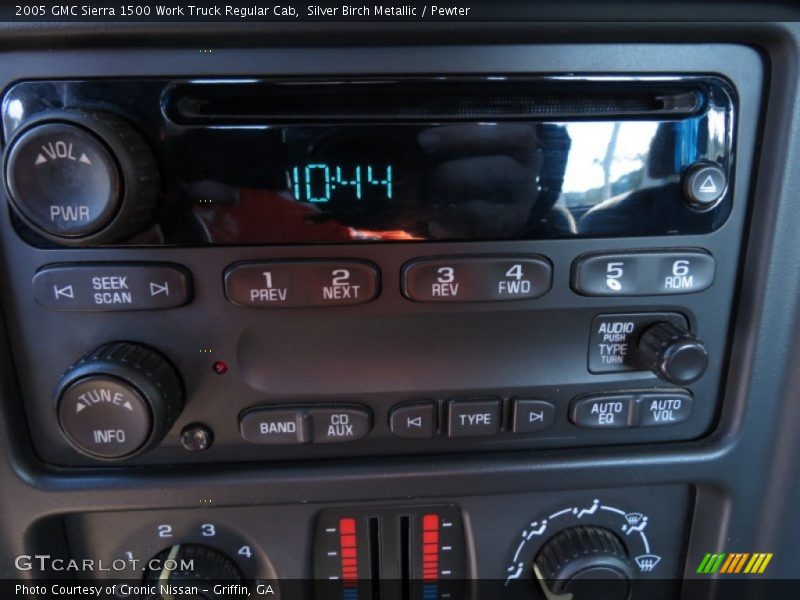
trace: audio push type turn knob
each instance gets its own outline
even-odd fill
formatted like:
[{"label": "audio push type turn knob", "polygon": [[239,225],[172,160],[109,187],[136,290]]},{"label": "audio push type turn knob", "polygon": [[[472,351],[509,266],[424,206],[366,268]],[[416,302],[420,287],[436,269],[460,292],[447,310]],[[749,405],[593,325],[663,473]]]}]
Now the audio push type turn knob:
[{"label": "audio push type turn knob", "polygon": [[652,371],[665,381],[678,385],[688,385],[698,380],[705,372],[708,365],[708,352],[704,344],[691,333],[678,325],[664,321],[651,326],[643,332],[638,344],[638,360],[642,366]]},{"label": "audio push type turn knob", "polygon": [[621,540],[607,528],[594,526],[576,526],[560,532],[546,542],[534,559],[534,571],[537,578],[548,594],[556,596],[571,594],[573,600],[601,599],[614,600],[625,600],[629,598],[633,573],[632,563]]},{"label": "audio push type turn knob", "polygon": [[69,369],[60,382],[56,393],[58,421],[64,434],[71,444],[82,453],[98,459],[113,460],[126,458],[142,453],[160,442],[178,417],[183,407],[183,387],[177,371],[161,354],[147,346],[125,342],[115,342],[103,346],[85,356]]},{"label": "audio push type turn knob", "polygon": [[130,125],[115,115],[102,112],[74,112],[50,112],[25,127],[10,141],[5,158],[4,173],[9,198],[18,215],[33,229],[44,237],[65,246],[82,246],[109,242],[126,238],[140,230],[150,217],[155,204],[159,185],[157,165],[145,141]]}]

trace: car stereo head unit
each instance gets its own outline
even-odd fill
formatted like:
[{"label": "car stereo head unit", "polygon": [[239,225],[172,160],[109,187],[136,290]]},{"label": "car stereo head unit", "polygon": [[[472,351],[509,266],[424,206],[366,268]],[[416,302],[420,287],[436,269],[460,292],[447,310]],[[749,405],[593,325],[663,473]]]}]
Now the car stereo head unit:
[{"label": "car stereo head unit", "polygon": [[631,444],[694,439],[709,431],[717,410],[746,204],[748,160],[755,110],[740,102],[733,78],[698,73],[690,75],[482,75],[242,78],[112,78],[21,81],[7,88],[2,105],[6,209],[0,212],[3,296],[34,444],[42,459],[57,464],[204,462]]},{"label": "car stereo head unit", "polygon": [[727,183],[731,176],[735,104],[732,88],[720,77],[448,76],[424,78],[31,81],[14,85],[4,97],[3,125],[9,143],[5,163],[6,183],[21,235],[37,246],[283,244],[377,241],[516,240],[708,233],[718,228],[731,212]]}]

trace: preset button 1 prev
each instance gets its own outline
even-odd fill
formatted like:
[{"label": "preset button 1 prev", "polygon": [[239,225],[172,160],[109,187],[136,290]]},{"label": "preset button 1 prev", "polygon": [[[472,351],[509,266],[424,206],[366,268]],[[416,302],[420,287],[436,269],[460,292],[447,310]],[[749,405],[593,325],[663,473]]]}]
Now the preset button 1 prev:
[{"label": "preset button 1 prev", "polygon": [[545,258],[537,256],[487,256],[465,257],[461,256],[416,260],[404,266],[402,276],[403,293],[409,299],[421,302],[468,302],[525,300],[539,297],[550,291],[552,280],[552,267]]},{"label": "preset button 1 prev", "polygon": [[379,289],[378,269],[371,263],[364,261],[320,261],[292,260],[243,263],[233,265],[225,271],[225,292],[230,301],[241,306],[265,308],[286,308],[351,305],[369,302],[377,296]]},{"label": "preset button 1 prev", "polygon": [[184,305],[191,299],[191,279],[187,271],[180,266],[157,263],[130,264],[126,263],[85,263],[81,264],[53,265],[42,268],[34,275],[32,283],[36,302],[45,308],[62,311],[119,311],[168,309]]}]

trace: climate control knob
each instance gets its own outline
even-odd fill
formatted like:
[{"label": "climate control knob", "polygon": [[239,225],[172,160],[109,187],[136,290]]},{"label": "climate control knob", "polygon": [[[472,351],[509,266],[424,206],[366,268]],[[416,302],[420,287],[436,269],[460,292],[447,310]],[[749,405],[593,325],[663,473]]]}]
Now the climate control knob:
[{"label": "climate control knob", "polygon": [[9,199],[17,214],[33,229],[42,236],[65,246],[85,246],[122,239],[136,233],[148,220],[155,205],[159,183],[156,162],[143,138],[127,123],[113,114],[98,112],[50,112],[23,128],[10,142],[5,156],[4,173]]},{"label": "climate control knob", "polygon": [[576,526],[559,533],[545,543],[534,560],[534,572],[541,586],[551,595],[572,594],[573,600],[599,599],[626,600],[630,595],[633,572],[631,561],[621,540],[607,528],[594,526]]},{"label": "climate control knob", "polygon": [[672,323],[664,321],[651,326],[641,335],[638,345],[638,358],[641,365],[652,371],[662,379],[670,383],[678,385],[688,385],[698,380],[705,372],[708,365],[708,352],[705,345],[690,332]]},{"label": "climate control knob", "polygon": [[97,459],[110,460],[124,459],[142,453],[160,442],[178,417],[183,407],[183,387],[178,373],[165,357],[147,346],[125,342],[116,342],[107,344],[88,354],[74,364],[62,378],[56,392],[58,421],[66,438],[80,452]]},{"label": "climate control knob", "polygon": [[176,598],[190,598],[194,600],[214,600],[218,598],[243,598],[248,596],[243,580],[242,574],[235,562],[229,557],[221,552],[207,546],[198,544],[177,544],[161,552],[148,563],[154,567],[145,576],[145,582],[151,584],[159,593],[149,596],[147,600],[172,600]]}]

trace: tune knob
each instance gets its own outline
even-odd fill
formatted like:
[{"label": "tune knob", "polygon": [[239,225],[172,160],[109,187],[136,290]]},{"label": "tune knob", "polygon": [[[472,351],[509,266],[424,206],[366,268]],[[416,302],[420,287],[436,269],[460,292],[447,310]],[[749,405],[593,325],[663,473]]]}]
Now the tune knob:
[{"label": "tune knob", "polygon": [[156,594],[150,596],[147,600],[172,600],[176,598],[190,598],[194,600],[213,600],[219,598],[239,598],[248,596],[246,588],[242,583],[243,577],[237,565],[231,558],[219,551],[204,545],[194,544],[178,544],[166,549],[153,558],[148,564],[152,567],[145,576],[145,583],[150,584],[157,590]]},{"label": "tune knob", "polygon": [[534,560],[534,572],[541,585],[549,595],[572,594],[573,600],[600,599],[626,600],[630,595],[631,581],[633,577],[633,569],[625,547],[619,538],[613,533],[605,528],[594,526],[578,526],[560,532],[546,542]]},{"label": "tune knob", "polygon": [[112,114],[101,112],[64,112],[48,113],[25,126],[10,142],[5,157],[4,171],[6,186],[10,202],[20,217],[39,234],[61,245],[72,246],[86,246],[125,238],[140,230],[150,217],[157,197],[159,180],[156,163],[145,141],[129,124]]},{"label": "tune knob", "polygon": [[58,420],[64,435],[79,452],[95,458],[109,460],[128,458],[146,451],[161,441],[176,420],[183,407],[183,387],[179,376],[174,367],[158,352],[146,346],[127,342],[115,342],[107,344],[88,354],[72,366],[62,378],[56,391]]},{"label": "tune knob", "polygon": [[638,358],[643,367],[651,370],[663,380],[678,385],[688,385],[698,380],[704,373],[708,364],[708,352],[704,344],[688,331],[669,322],[660,322],[648,328],[641,336],[638,345]]}]

